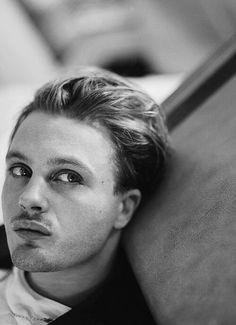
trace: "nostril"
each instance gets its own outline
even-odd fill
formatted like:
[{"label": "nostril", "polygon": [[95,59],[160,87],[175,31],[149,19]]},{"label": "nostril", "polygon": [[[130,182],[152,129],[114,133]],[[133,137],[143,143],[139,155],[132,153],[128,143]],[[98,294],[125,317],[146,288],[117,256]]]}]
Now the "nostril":
[{"label": "nostril", "polygon": [[26,207],[21,203],[19,203],[20,207],[24,210],[26,210]]},{"label": "nostril", "polygon": [[33,206],[32,208],[31,206],[31,210],[37,211],[41,211],[43,209],[39,206]]},{"label": "nostril", "polygon": [[19,203],[20,207],[24,210],[26,210],[30,211],[30,210],[38,212],[42,211],[42,207],[38,206],[28,206],[25,204]]},{"label": "nostril", "polygon": [[18,204],[20,208],[24,211],[28,211],[28,212],[32,211],[35,212],[39,212],[46,211],[48,208],[48,200],[41,195],[41,196],[36,197],[32,197],[28,196],[29,197],[24,196],[20,197],[19,200]]}]

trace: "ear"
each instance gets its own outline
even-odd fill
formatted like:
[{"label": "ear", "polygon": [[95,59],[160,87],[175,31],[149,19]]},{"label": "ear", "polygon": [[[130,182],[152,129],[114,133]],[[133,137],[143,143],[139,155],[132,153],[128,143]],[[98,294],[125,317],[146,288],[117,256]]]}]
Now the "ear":
[{"label": "ear", "polygon": [[114,228],[118,230],[123,228],[128,224],[131,219],[141,200],[141,194],[140,190],[136,189],[132,189],[122,194],[121,193],[120,202],[120,212],[116,219],[114,224]]}]

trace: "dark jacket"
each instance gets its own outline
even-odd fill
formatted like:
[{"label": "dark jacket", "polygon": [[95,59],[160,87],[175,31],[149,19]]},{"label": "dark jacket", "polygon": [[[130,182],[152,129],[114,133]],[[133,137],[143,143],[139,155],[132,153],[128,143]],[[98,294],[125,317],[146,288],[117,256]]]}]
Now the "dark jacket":
[{"label": "dark jacket", "polygon": [[[141,291],[136,281],[133,273],[126,258],[125,254],[121,248],[120,250],[111,273],[104,283],[92,294],[84,301],[77,306],[73,308],[68,312],[49,324],[56,325],[117,325],[156,325],[147,306]],[[0,269],[12,267],[8,249],[6,241],[6,237],[4,227],[0,227]]]}]

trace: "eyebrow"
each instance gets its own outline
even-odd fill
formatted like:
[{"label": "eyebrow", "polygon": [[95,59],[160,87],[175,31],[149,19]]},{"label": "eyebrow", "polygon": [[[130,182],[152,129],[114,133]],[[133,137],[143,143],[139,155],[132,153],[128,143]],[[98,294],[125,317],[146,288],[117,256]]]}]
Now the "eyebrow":
[{"label": "eyebrow", "polygon": [[25,162],[29,162],[29,159],[23,154],[18,151],[14,151],[16,150],[12,151],[8,151],[8,152],[6,156],[6,161],[10,160],[14,158],[21,159],[19,160],[24,160]]},{"label": "eyebrow", "polygon": [[50,158],[47,162],[48,165],[56,166],[65,165],[71,165],[77,167],[84,170],[86,172],[91,175],[93,175],[91,168],[90,168],[85,164],[83,162],[79,161],[73,157],[67,156],[69,157],[58,157]]},{"label": "eyebrow", "polygon": [[[92,169],[87,166],[87,165],[80,161],[79,161],[73,157],[69,156],[65,156],[67,157],[57,157],[49,158],[47,162],[47,165],[51,166],[70,165],[77,167],[78,167],[81,169],[82,169],[90,175],[93,175]],[[14,150],[12,150],[8,152],[6,156],[6,161],[13,159],[18,159],[22,160],[27,163],[30,163],[30,159],[22,153],[18,151]]]}]

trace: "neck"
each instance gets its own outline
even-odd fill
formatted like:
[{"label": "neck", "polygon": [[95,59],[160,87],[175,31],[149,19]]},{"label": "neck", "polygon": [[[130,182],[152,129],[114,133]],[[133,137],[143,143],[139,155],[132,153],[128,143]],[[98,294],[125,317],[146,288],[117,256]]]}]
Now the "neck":
[{"label": "neck", "polygon": [[65,270],[53,272],[32,272],[26,273],[26,280],[33,289],[41,295],[70,307],[74,306],[83,300],[92,292],[105,280],[113,264],[117,249],[119,240],[119,237],[115,243],[107,243],[103,250],[96,255],[93,259],[88,262]]}]

